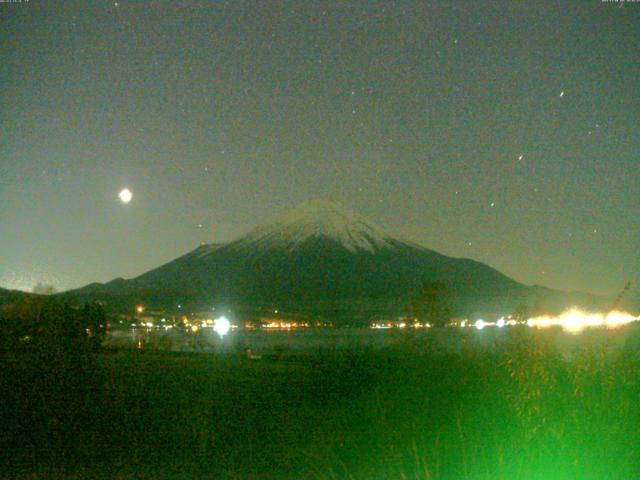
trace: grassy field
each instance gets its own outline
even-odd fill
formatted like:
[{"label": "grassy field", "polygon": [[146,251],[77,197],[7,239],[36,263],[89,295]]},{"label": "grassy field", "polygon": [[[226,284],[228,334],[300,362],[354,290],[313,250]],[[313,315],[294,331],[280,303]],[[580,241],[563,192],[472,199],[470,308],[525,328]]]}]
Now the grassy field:
[{"label": "grassy field", "polygon": [[13,356],[4,358],[2,378],[2,478],[81,478],[164,479],[183,478],[276,479],[524,479],[640,479],[640,351],[637,332],[611,332],[611,342],[594,341],[606,332],[584,333],[578,350],[569,358],[556,349],[553,332],[531,333],[514,328],[507,342],[491,349],[468,348],[457,354],[436,351],[423,339],[418,341],[410,336],[387,350],[318,351],[304,355],[249,360],[240,356],[136,351],[114,351],[58,361]]}]

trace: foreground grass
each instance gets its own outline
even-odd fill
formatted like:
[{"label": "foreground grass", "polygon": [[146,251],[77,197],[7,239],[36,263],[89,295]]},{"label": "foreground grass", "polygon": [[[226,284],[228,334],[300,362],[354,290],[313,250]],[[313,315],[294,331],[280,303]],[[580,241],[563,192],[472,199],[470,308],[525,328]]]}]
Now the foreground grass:
[{"label": "foreground grass", "polygon": [[[171,478],[456,479],[628,479],[640,477],[640,352],[633,340],[638,332],[617,332],[607,341],[594,341],[605,332],[586,333],[571,356],[561,354],[555,345],[555,332],[536,334],[513,330],[510,339],[497,347],[481,349],[469,347],[456,354],[443,352],[410,335],[399,339],[397,347],[383,351],[322,351],[307,355],[255,361],[233,356],[126,351],[100,353],[75,370],[66,363],[46,370],[38,360],[5,362],[1,387],[12,392],[3,402],[2,466],[5,477],[40,478]],[[622,342],[615,335],[626,335]]]}]

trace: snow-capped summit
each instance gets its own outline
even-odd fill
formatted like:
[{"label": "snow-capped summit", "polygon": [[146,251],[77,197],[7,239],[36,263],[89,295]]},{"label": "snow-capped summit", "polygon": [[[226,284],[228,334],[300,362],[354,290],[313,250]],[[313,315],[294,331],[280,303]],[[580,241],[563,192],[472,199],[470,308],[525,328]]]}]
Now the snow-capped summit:
[{"label": "snow-capped summit", "polygon": [[300,205],[292,210],[277,218],[271,223],[257,228],[234,242],[234,246],[244,248],[250,247],[261,248],[285,248],[289,250],[293,250],[304,242],[310,239],[328,239],[336,242],[351,252],[362,251],[374,252],[384,248],[393,248],[398,242],[378,227],[357,214],[349,211],[338,204],[327,200],[311,200]]}]

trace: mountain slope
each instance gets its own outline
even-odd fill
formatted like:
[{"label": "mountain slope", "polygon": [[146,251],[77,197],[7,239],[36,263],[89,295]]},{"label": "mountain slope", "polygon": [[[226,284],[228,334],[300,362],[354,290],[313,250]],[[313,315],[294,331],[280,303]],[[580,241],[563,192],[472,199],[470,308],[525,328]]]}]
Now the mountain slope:
[{"label": "mountain slope", "polygon": [[187,299],[195,305],[210,305],[214,303],[251,306],[280,305],[293,310],[304,310],[314,312],[343,310],[394,311],[404,307],[418,293],[424,281],[439,281],[448,285],[460,310],[490,310],[510,308],[534,291],[484,264],[472,260],[452,258],[387,234],[380,228],[331,202],[315,201],[303,204],[290,212],[226,245],[204,245],[181,257],[131,280],[118,279],[106,284],[93,284],[71,293],[82,296],[127,296],[138,299],[163,299],[168,304]]}]

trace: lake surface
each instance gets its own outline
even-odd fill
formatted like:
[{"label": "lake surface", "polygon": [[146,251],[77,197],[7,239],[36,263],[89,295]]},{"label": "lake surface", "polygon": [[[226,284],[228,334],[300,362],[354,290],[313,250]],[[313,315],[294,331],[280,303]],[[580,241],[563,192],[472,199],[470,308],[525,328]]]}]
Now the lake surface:
[{"label": "lake surface", "polygon": [[245,352],[249,350],[256,355],[269,355],[283,353],[299,353],[331,350],[400,348],[405,347],[457,353],[470,349],[490,349],[523,336],[537,336],[556,345],[562,353],[570,356],[574,350],[586,344],[596,346],[608,342],[617,348],[626,347],[640,351],[640,325],[635,323],[616,330],[590,329],[578,334],[567,333],[557,329],[536,330],[525,326],[515,326],[500,328],[494,327],[478,330],[474,328],[412,329],[330,328],[315,328],[271,331],[259,330],[232,330],[222,340],[211,328],[206,328],[195,334],[176,329],[135,329],[110,331],[105,341],[105,348],[149,349],[186,352],[195,351],[218,353]]}]

